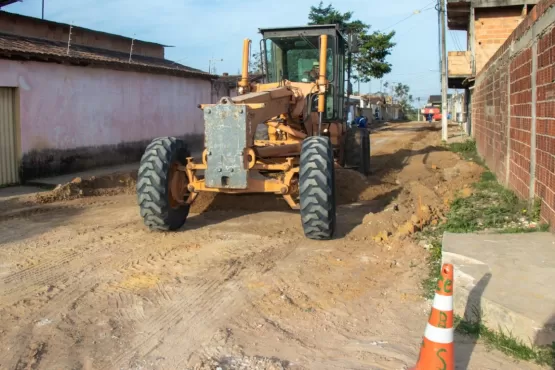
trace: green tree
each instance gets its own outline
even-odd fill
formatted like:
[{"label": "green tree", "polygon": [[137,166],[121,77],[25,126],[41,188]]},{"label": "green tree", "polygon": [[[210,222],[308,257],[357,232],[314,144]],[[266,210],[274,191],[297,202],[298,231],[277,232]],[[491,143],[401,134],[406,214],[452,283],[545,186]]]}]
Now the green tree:
[{"label": "green tree", "polygon": [[257,74],[262,73],[262,67],[261,52],[256,52],[251,55],[249,62],[249,73]]},{"label": "green tree", "polygon": [[309,16],[309,25],[322,24],[338,24],[341,31],[345,33],[353,33],[359,36],[359,52],[353,54],[353,59],[352,63],[354,68],[357,72],[353,78],[362,82],[368,82],[372,78],[378,79],[391,72],[391,64],[385,60],[391,53],[392,48],[396,45],[392,40],[395,34],[395,30],[388,33],[376,31],[369,33],[370,25],[366,24],[359,20],[353,20],[353,12],[342,13],[334,8],[331,4],[324,6],[322,0],[317,7],[311,5]]},{"label": "green tree", "polygon": [[404,111],[407,112],[412,108],[413,97],[410,93],[410,88],[407,84],[398,83],[393,86],[393,96],[399,103]]}]

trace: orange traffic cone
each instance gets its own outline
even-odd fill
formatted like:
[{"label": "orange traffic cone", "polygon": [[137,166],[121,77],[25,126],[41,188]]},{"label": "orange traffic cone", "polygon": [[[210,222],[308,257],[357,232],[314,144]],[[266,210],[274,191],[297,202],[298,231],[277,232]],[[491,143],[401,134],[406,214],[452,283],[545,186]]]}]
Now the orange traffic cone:
[{"label": "orange traffic cone", "polygon": [[418,360],[416,366],[409,370],[454,370],[455,366],[454,361],[454,339],[453,316],[453,264],[443,264],[441,271],[441,275],[437,284],[435,295],[431,312],[425,331]]}]

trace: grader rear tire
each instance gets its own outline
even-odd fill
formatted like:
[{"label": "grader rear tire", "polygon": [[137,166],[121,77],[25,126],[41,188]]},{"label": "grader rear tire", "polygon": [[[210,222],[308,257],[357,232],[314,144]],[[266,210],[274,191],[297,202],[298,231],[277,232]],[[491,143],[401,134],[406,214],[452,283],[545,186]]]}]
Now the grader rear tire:
[{"label": "grader rear tire", "polygon": [[366,176],[370,174],[370,141],[368,129],[356,127],[352,127],[347,132],[344,152],[346,165],[356,167],[358,172]]},{"label": "grader rear tire", "polygon": [[300,211],[303,228],[306,238],[317,240],[324,240],[331,239],[335,233],[336,221],[335,176],[333,151],[331,142],[328,137],[318,136],[313,136],[305,139],[302,144],[299,175],[300,199]]},{"label": "grader rear tire", "polygon": [[181,165],[186,165],[186,157],[190,155],[183,141],[172,137],[155,138],[147,147],[142,157],[139,168],[136,188],[140,210],[140,214],[144,222],[151,230],[172,231],[180,228],[185,223],[190,208],[188,204],[183,205],[177,204],[173,200],[170,187],[170,181],[172,166],[177,163]]}]

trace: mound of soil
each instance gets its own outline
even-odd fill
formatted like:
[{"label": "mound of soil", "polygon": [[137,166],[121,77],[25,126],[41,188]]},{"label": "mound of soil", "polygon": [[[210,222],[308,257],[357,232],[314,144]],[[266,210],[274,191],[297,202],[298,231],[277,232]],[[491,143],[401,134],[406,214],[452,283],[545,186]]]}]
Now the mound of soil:
[{"label": "mound of soil", "polygon": [[[92,177],[84,179],[79,177],[66,184],[59,185],[51,191],[37,194],[35,199],[42,204],[94,196],[125,194],[135,194],[136,181],[137,175],[135,171],[128,173],[122,173],[99,177]],[[205,192],[199,194],[191,208],[191,213],[201,213],[211,211],[256,211],[264,210],[275,211],[286,211],[290,209],[283,197],[273,194],[247,194],[237,195]],[[347,169],[336,169],[336,188],[338,205],[348,204],[359,201],[371,200],[381,192],[379,184],[355,171]]]},{"label": "mound of soil", "polygon": [[113,195],[122,194],[131,194],[135,193],[136,177],[136,172],[125,173],[115,174],[99,177],[91,177],[87,179],[83,179],[79,177],[75,178],[70,182],[65,184],[61,184],[51,191],[36,194],[36,201],[43,204],[91,196]]}]

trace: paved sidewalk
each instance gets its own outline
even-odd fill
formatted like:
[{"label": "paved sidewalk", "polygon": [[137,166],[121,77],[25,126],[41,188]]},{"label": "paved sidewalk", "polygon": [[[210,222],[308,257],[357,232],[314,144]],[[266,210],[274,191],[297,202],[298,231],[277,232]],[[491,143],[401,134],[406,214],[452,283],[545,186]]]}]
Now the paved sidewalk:
[{"label": "paved sidewalk", "polygon": [[555,276],[555,235],[547,233],[499,234],[459,234],[445,233],[443,237],[443,262],[455,264],[455,288],[454,292],[455,314],[471,320],[480,320],[491,329],[509,333],[531,345],[550,345],[555,339],[555,292],[552,288]]}]

